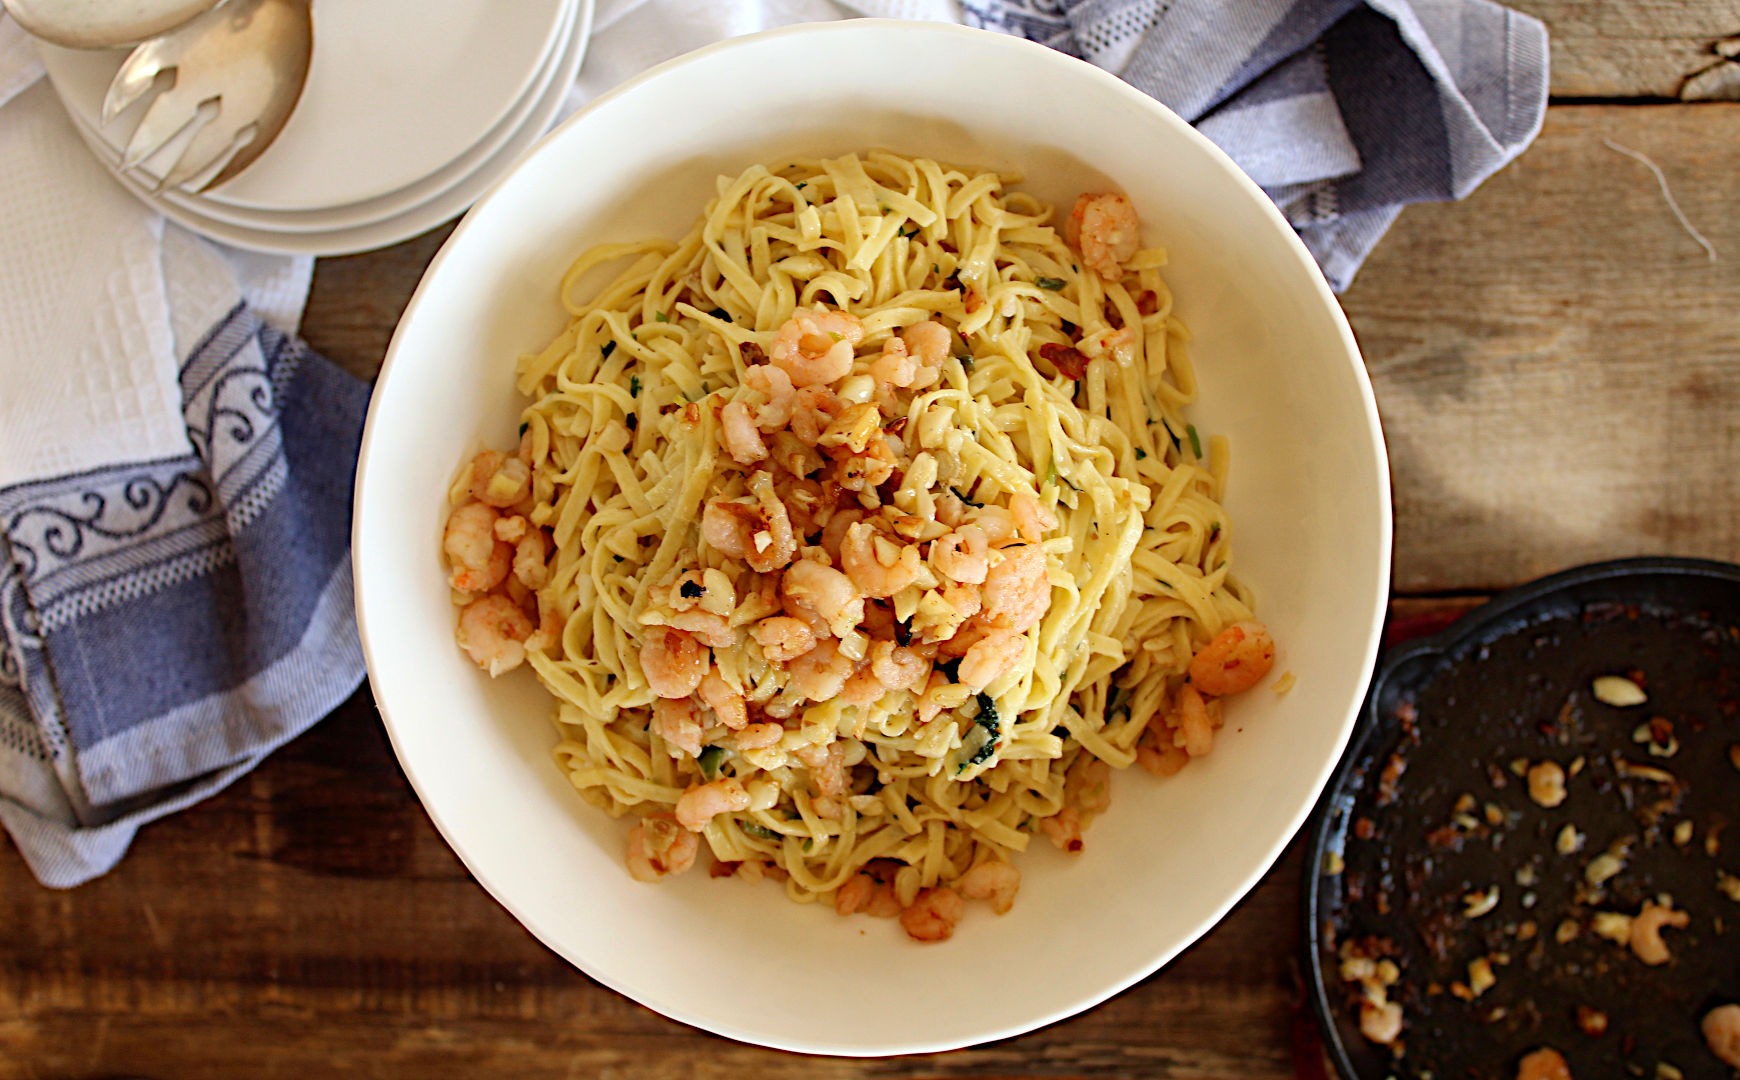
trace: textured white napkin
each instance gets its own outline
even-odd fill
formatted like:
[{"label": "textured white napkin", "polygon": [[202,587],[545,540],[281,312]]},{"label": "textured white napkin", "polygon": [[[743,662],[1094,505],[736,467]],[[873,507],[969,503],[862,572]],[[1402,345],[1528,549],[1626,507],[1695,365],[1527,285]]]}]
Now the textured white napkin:
[{"label": "textured white napkin", "polygon": [[123,462],[163,459],[190,453],[176,373],[192,342],[177,340],[173,296],[240,292],[268,322],[290,331],[298,324],[312,271],[312,259],[243,254],[212,246],[221,259],[181,261],[173,278],[166,277],[163,250],[165,230],[177,230],[128,194],[89,153],[45,78],[28,38],[11,20],[0,15],[0,193],[0,377],[0,488]]}]

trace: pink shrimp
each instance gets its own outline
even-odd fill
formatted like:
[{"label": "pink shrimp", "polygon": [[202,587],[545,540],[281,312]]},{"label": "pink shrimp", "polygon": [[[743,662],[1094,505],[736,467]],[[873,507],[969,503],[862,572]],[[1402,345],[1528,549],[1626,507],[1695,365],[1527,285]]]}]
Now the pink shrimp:
[{"label": "pink shrimp", "polygon": [[630,874],[637,882],[653,883],[670,874],[679,874],[690,869],[698,852],[699,838],[693,833],[680,828],[669,812],[646,815],[630,832],[627,839],[626,861]]},{"label": "pink shrimp", "polygon": [[773,363],[786,372],[794,385],[800,387],[832,382],[849,373],[853,363],[855,346],[864,336],[864,325],[854,316],[842,311],[830,311],[819,306],[812,311],[798,310],[779,330],[768,354]]},{"label": "pink shrimp", "polygon": [[1225,696],[1248,690],[1269,673],[1275,661],[1275,645],[1265,625],[1253,620],[1233,624],[1225,628],[1193,657],[1189,666],[1189,680],[1202,694]]},{"label": "pink shrimp", "polygon": [[712,818],[722,813],[740,812],[749,808],[751,799],[740,781],[733,777],[722,777],[714,781],[687,789],[679,798],[675,810],[677,823],[694,832],[700,832]]},{"label": "pink shrimp", "polygon": [[1066,237],[1081,252],[1084,264],[1108,281],[1116,281],[1123,276],[1123,263],[1135,255],[1140,243],[1140,223],[1133,206],[1124,195],[1116,193],[1084,194],[1078,198],[1066,225]]},{"label": "pink shrimp", "polygon": [[683,753],[695,758],[701,753],[703,728],[696,714],[693,700],[689,698],[675,699],[660,697],[653,701],[651,729],[665,742],[672,757],[680,757]]},{"label": "pink shrimp", "polygon": [[461,611],[458,629],[459,644],[472,660],[495,677],[520,666],[526,655],[525,642],[534,630],[532,620],[508,597],[497,594],[483,597],[470,603]]},{"label": "pink shrimp", "polygon": [[530,470],[526,462],[519,457],[511,457],[499,451],[486,450],[476,456],[472,461],[469,491],[473,499],[490,506],[500,508],[512,506],[524,500],[530,494]]},{"label": "pink shrimp", "polygon": [[900,923],[911,938],[922,942],[935,942],[948,940],[964,911],[964,900],[952,889],[944,887],[921,891],[910,906],[901,912]]},{"label": "pink shrimp", "polygon": [[443,549],[451,565],[450,585],[460,592],[483,593],[492,590],[507,577],[512,567],[514,548],[495,536],[495,525],[500,516],[496,509],[480,502],[471,502],[457,508],[449,515],[444,531]]},{"label": "pink shrimp", "polygon": [[931,563],[940,571],[957,582],[968,584],[982,584],[986,579],[989,568],[989,543],[983,530],[975,525],[965,525],[931,542],[929,554]]},{"label": "pink shrimp", "polygon": [[800,619],[787,616],[773,616],[762,620],[751,630],[751,635],[761,647],[763,656],[768,660],[779,663],[789,662],[813,649],[818,639],[807,623]]},{"label": "pink shrimp", "polygon": [[721,412],[720,440],[724,449],[738,464],[749,465],[764,460],[768,457],[768,450],[750,412],[748,405],[739,400],[726,403]]},{"label": "pink shrimp", "polygon": [[1023,544],[1000,549],[1003,559],[990,569],[983,587],[984,617],[990,624],[1020,633],[1038,623],[1049,609],[1051,591],[1045,550],[1037,545]]},{"label": "pink shrimp", "polygon": [[688,633],[671,627],[648,627],[648,638],[639,655],[642,671],[655,695],[664,698],[686,698],[698,689],[709,667],[709,650]]}]

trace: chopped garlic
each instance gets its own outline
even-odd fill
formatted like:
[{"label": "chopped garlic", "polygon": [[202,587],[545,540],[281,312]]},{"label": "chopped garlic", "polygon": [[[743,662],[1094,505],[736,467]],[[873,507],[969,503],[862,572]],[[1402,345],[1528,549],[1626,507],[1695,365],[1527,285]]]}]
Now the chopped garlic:
[{"label": "chopped garlic", "polygon": [[1592,691],[1597,700],[1614,707],[1630,707],[1643,704],[1647,701],[1647,695],[1636,683],[1626,677],[1609,675],[1596,678],[1593,682]]}]

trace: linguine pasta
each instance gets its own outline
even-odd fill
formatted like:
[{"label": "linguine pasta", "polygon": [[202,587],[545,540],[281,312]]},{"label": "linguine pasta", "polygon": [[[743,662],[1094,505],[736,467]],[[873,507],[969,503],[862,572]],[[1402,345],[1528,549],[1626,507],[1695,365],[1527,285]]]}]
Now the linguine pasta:
[{"label": "linguine pasta", "polygon": [[900,917],[914,938],[947,937],[965,894],[1006,910],[1020,879],[1009,861],[1040,832],[1073,851],[1085,823],[1108,806],[1107,770],[1137,763],[1166,776],[1211,747],[1220,697],[1257,681],[1273,656],[1246,591],[1230,574],[1231,528],[1219,503],[1229,458],[1224,439],[1203,440],[1183,416],[1197,383],[1162,273],[1164,251],[1137,248],[1135,215],[1121,195],[1083,196],[1065,240],[1046,205],[1008,186],[1014,178],[881,151],[824,160],[791,159],[722,178],[703,216],[681,240],[599,245],[578,257],[559,285],[570,325],[540,353],[521,358],[517,388],[528,397],[519,456],[486,453],[457,479],[446,546],[462,601],[461,644],[497,673],[525,659],[555,698],[556,756],[583,798],[613,815],[638,815],[627,861],[644,880],[685,868],[704,839],[720,873],[782,878],[792,899]]}]

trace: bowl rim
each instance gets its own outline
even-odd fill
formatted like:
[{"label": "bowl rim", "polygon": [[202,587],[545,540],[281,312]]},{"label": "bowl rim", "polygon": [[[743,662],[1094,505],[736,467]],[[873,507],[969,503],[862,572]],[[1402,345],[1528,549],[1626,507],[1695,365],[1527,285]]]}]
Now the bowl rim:
[{"label": "bowl rim", "polygon": [[1193,933],[1090,994],[1046,1013],[949,1037],[909,1043],[871,1042],[851,1037],[803,1040],[744,1030],[669,1001],[622,976],[599,972],[588,960],[557,946],[558,935],[526,914],[474,864],[424,790],[401,745],[397,727],[374,673],[362,538],[379,409],[369,408],[356,469],[351,537],[356,616],[371,692],[396,758],[435,829],[480,886],[546,948],[598,983],[672,1020],[737,1041],[796,1053],[863,1058],[939,1053],[1013,1037],[1046,1027],[1095,1007],[1154,974],[1213,929],[1267,875],[1309,819],[1354,734],[1365,691],[1372,681],[1388,603],[1393,553],[1393,509],[1388,456],[1375,397],[1361,353],[1345,314],[1313,256],[1270,198],[1218,146],[1165,105],[1116,76],[1085,61],[1021,37],[952,23],[862,18],[793,24],[716,42],[653,66],[591,101],[546,134],[480,196],[428,264],[396,324],[375,383],[371,404],[385,392],[396,373],[407,326],[413,321],[434,278],[462,246],[480,214],[535,158],[587,117],[653,81],[726,52],[752,49],[770,40],[857,35],[873,30],[952,36],[976,46],[1006,49],[1014,58],[1099,83],[1133,109],[1145,110],[1179,137],[1195,145],[1276,230],[1334,328],[1341,344],[1341,358],[1357,390],[1376,470],[1378,515],[1375,549],[1379,580],[1364,642],[1359,642],[1359,692],[1348,702],[1335,752],[1323,760],[1313,786],[1316,794],[1295,810],[1245,876]]}]

